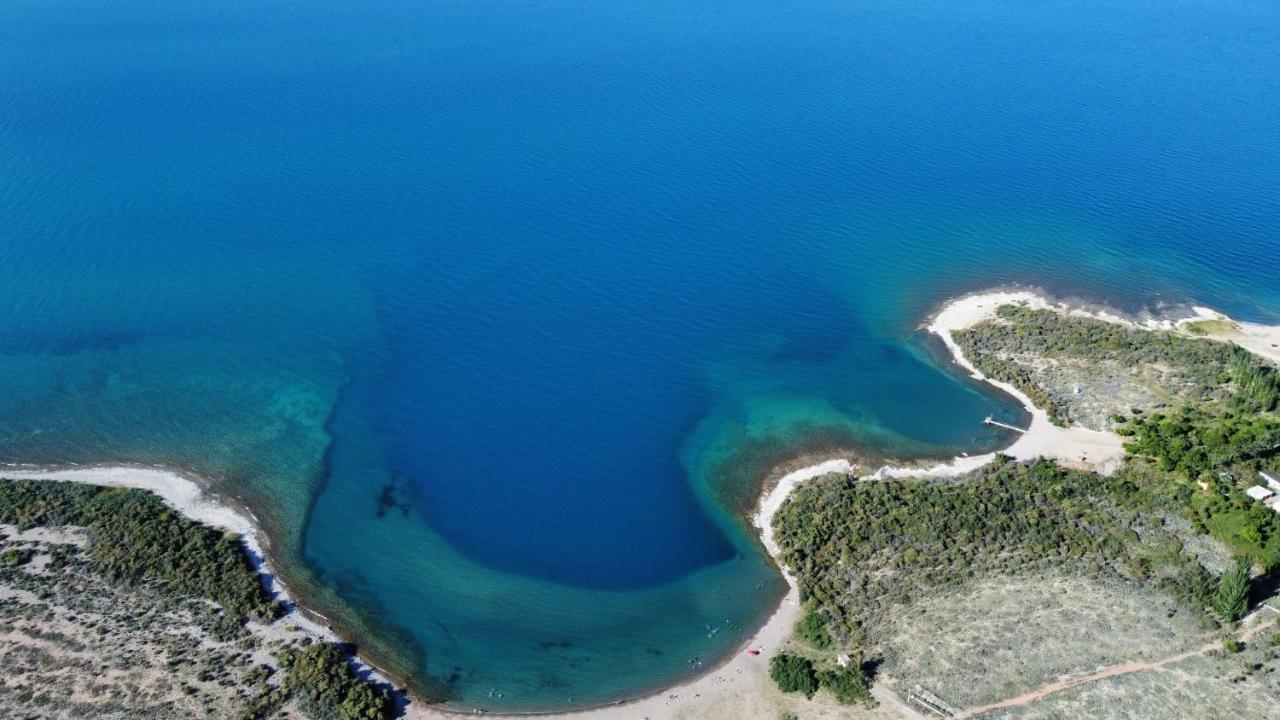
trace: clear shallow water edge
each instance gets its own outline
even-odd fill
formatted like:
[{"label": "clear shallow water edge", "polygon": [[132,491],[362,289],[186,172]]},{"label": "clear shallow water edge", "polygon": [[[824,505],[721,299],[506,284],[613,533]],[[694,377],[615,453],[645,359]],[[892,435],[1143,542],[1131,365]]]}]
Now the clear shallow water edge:
[{"label": "clear shallow water edge", "polygon": [[455,705],[536,710],[607,701],[666,684],[719,654],[775,601],[780,582],[739,519],[765,469],[797,452],[877,446],[890,456],[947,455],[999,443],[976,420],[1018,408],[953,375],[914,333],[921,318],[949,296],[1017,281],[1130,309],[1196,300],[1248,321],[1278,318],[1280,118],[1277,8],[1255,0],[1113,3],[907,0],[677,3],[537,2],[517,7],[450,0],[349,5],[319,0],[201,6],[66,1],[6,7],[0,17],[0,402],[0,461],[164,463],[197,468],[218,480],[216,490],[252,506],[317,601],[398,665],[415,685],[448,696]]}]

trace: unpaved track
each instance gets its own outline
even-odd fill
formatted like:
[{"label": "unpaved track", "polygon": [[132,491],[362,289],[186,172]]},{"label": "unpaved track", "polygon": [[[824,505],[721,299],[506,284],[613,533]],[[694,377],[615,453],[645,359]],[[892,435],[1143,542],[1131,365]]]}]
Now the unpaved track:
[{"label": "unpaved track", "polygon": [[[994,710],[1028,705],[1051,695],[1073,687],[1117,676],[1148,670],[1159,670],[1190,658],[1200,656],[1221,648],[1221,641],[1206,644],[1198,648],[1152,662],[1141,662],[1133,661],[1105,667],[1087,674],[1067,677],[1047,684],[1027,693],[989,705],[966,709],[957,718],[972,718]],[[1241,633],[1240,640],[1247,641],[1266,628],[1274,626],[1274,622],[1261,621],[1253,624]],[[1254,612],[1254,617],[1267,610],[1261,609]]]}]

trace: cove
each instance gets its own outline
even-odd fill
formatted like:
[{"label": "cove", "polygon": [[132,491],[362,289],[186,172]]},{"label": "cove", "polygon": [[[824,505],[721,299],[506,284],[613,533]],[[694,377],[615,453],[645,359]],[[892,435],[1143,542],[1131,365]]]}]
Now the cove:
[{"label": "cove", "polygon": [[1008,441],[979,423],[985,415],[1017,420],[1019,408],[958,376],[917,329],[928,313],[953,295],[1013,282],[1132,309],[1197,301],[1250,321],[1277,321],[1280,101],[1255,89],[1280,85],[1275,58],[1280,12],[1249,0],[1105,3],[907,0],[767,2],[373,2],[356,6],[326,0],[171,4],[50,0],[0,10],[0,462],[147,462],[195,468],[261,520],[290,585],[418,693],[458,708],[533,711],[606,703],[662,688],[721,659],[775,607],[783,586],[743,520],[766,475],[795,456],[847,450],[900,459],[985,451]]}]

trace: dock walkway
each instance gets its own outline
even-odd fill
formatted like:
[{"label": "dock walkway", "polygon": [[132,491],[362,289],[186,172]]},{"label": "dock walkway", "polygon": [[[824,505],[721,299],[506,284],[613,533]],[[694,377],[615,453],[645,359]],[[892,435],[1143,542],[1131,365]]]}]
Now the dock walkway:
[{"label": "dock walkway", "polygon": [[987,425],[992,425],[1000,427],[1022,433],[1027,433],[1028,429],[1021,428],[995,420],[988,415],[983,422]]}]

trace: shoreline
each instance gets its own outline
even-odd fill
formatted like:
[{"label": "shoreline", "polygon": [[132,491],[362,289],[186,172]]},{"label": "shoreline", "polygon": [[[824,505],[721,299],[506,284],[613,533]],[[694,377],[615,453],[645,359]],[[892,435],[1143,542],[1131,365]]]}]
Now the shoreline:
[{"label": "shoreline", "polygon": [[[1033,418],[1029,428],[1003,450],[974,456],[959,456],[931,465],[884,465],[864,477],[875,479],[919,477],[954,477],[993,462],[998,452],[1023,461],[1047,456],[1067,465],[1108,474],[1117,469],[1125,454],[1121,437],[1115,433],[1057,426],[1025,394],[1013,386],[988,377],[976,369],[950,334],[992,318],[1001,305],[1024,302],[1034,307],[1146,329],[1183,332],[1187,323],[1205,319],[1223,320],[1235,325],[1239,334],[1250,339],[1250,346],[1240,342],[1241,346],[1280,364],[1280,327],[1242,323],[1210,309],[1193,305],[1193,315],[1175,320],[1134,321],[1121,312],[1099,306],[1081,307],[1052,299],[1045,293],[1028,289],[996,289],[971,293],[947,300],[926,321],[927,330],[945,343],[953,362],[974,379],[997,388],[1018,400]],[[763,489],[751,522],[759,530],[762,543],[790,586],[774,615],[739,649],[779,647],[786,642],[799,615],[798,587],[791,572],[782,564],[772,525],[772,517],[796,488],[815,477],[858,470],[855,464],[839,456],[789,471]],[[619,720],[636,717],[637,711],[649,720],[678,718],[687,707],[672,705],[691,693],[701,701],[715,703],[716,683],[707,681],[736,660],[732,657],[721,667],[655,694],[603,708],[570,711],[543,716],[568,720]],[[770,691],[773,687],[765,662],[756,664],[765,671],[746,676],[747,681],[758,678]],[[1222,341],[1236,341],[1235,335],[1197,336]],[[439,712],[413,717],[446,719],[451,713]],[[745,685],[739,684],[733,689],[740,692]]]},{"label": "shoreline", "polygon": [[[346,641],[318,617],[324,618],[297,601],[276,573],[263,534],[251,510],[239,508],[207,491],[194,472],[166,467],[124,464],[49,466],[22,464],[0,464],[0,480],[30,480],[64,482],[149,491],[186,518],[237,535],[269,594],[286,606],[286,614],[267,625],[250,621],[246,627],[273,637],[290,631],[319,641],[342,643]],[[485,713],[495,717],[566,718],[598,718],[616,720],[635,717],[637,711],[650,718],[672,717],[672,703],[686,696],[713,698],[715,687],[703,687],[740,659],[745,648],[777,650],[789,637],[800,612],[798,589],[790,573],[782,570],[788,584],[788,592],[766,622],[721,663],[669,687],[608,705],[561,711],[522,713]],[[401,684],[358,654],[351,657],[355,671],[362,677],[389,688],[407,701],[399,717],[409,720],[455,719],[475,711],[447,708],[421,701]],[[756,515],[753,522],[765,539],[771,558],[777,559],[777,548],[769,521],[794,487],[810,478],[852,468],[848,460],[840,459],[802,468],[785,475],[769,494],[771,512]],[[739,667],[732,678],[722,678],[715,685],[737,697],[745,686],[769,682],[767,656],[763,652],[748,665]]]},{"label": "shoreline", "polygon": [[[299,602],[275,571],[265,534],[260,528],[256,517],[250,509],[238,507],[208,491],[194,472],[161,466],[131,465],[96,465],[38,466],[23,464],[0,464],[0,480],[34,480],[77,483],[106,487],[135,489],[151,492],[167,505],[188,519],[237,535],[247,556],[269,595],[285,607],[285,614],[268,624],[249,621],[246,626],[251,631],[274,637],[291,633],[324,642],[345,643],[344,639],[330,627],[325,616]],[[352,659],[353,669],[363,678],[402,691],[390,676],[356,654]]]},{"label": "shoreline", "polygon": [[[1110,474],[1125,457],[1121,438],[1114,433],[1052,425],[1047,414],[1014,386],[985,377],[965,356],[950,334],[992,318],[1000,305],[1015,303],[1152,330],[1166,330],[1212,340],[1232,342],[1280,364],[1280,327],[1238,322],[1221,313],[1195,305],[1189,318],[1138,320],[1104,308],[1086,308],[1056,301],[1043,293],[1026,289],[976,292],[946,301],[927,321],[927,330],[941,339],[950,353],[952,362],[972,378],[996,387],[1018,400],[1033,418],[1029,428],[1000,452],[1020,461],[1048,456],[1066,465]],[[801,610],[797,582],[781,561],[771,519],[795,489],[815,477],[861,469],[841,456],[789,471],[763,488],[751,520],[766,551],[786,580],[789,590],[767,621],[720,664],[667,688],[605,706],[540,713],[497,713],[493,716],[615,720],[640,716],[653,720],[677,717],[695,704],[716,707],[725,702],[750,702],[762,692],[775,691],[768,673],[768,657],[788,641]],[[268,592],[287,606],[286,614],[265,628],[293,628],[317,641],[346,642],[318,614],[297,602],[273,570],[267,540],[250,508],[240,508],[208,492],[192,472],[157,466],[121,465],[46,467],[16,464],[0,466],[0,478],[62,481],[147,490],[190,519],[239,535]],[[864,477],[875,479],[918,477],[950,477],[974,470],[994,460],[998,452],[958,457],[932,465],[884,465]],[[424,703],[405,690],[402,685],[358,655],[351,659],[360,676],[390,687],[409,702],[401,715],[408,720],[448,719],[473,712]],[[1228,329],[1207,333],[1189,333],[1185,325],[1202,320],[1221,321]],[[757,656],[743,655],[748,648],[763,651]]]},{"label": "shoreline", "polygon": [[[1017,460],[1032,460],[1038,457],[1052,458],[1067,466],[1096,470],[1105,475],[1115,471],[1124,455],[1123,442],[1116,433],[1053,425],[1046,410],[1036,406],[1026,394],[1011,384],[989,378],[976,368],[953,338],[952,333],[994,318],[999,306],[1022,303],[1037,309],[1045,309],[1112,322],[1129,323],[1121,317],[1106,311],[1084,310],[1053,303],[1043,295],[1028,291],[994,291],[972,294],[948,302],[930,319],[927,329],[941,339],[950,352],[952,361],[975,379],[995,387],[1018,400],[1031,417],[1031,424],[1013,443],[1000,452]],[[979,467],[995,459],[996,452],[979,456],[958,458],[933,470],[945,474],[956,474]],[[881,470],[889,477],[904,477],[890,468]]]}]

